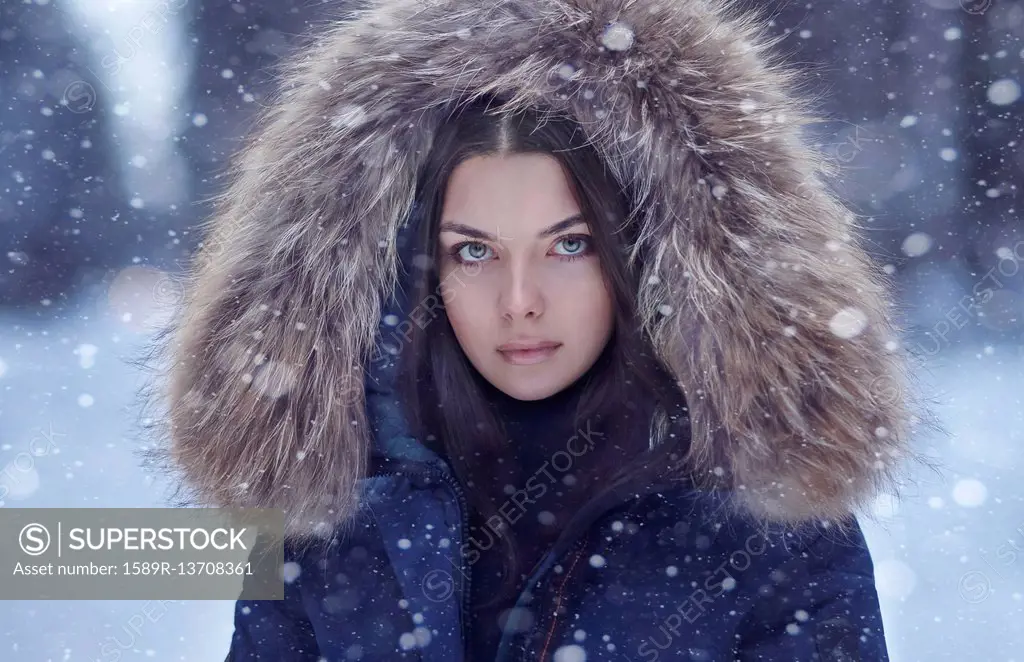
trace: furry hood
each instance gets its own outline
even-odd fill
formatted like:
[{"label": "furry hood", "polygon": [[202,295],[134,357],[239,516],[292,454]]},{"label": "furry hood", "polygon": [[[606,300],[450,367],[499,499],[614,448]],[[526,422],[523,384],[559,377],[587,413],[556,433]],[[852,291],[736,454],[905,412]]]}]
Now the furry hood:
[{"label": "furry hood", "polygon": [[764,521],[794,522],[847,515],[882,490],[896,488],[912,422],[905,357],[891,319],[890,284],[865,253],[855,220],[826,183],[835,173],[803,133],[817,117],[809,97],[797,93],[799,78],[773,55],[760,16],[742,13],[720,0],[389,0],[360,9],[331,26],[282,67],[280,93],[266,109],[235,165],[193,270],[170,344],[170,457],[202,502],[218,506],[284,508],[289,531],[346,522],[358,506],[356,489],[375,446],[373,417],[367,414],[366,366],[375,352],[383,305],[395,293],[402,264],[396,240],[412,209],[414,186],[436,130],[460,100],[491,93],[508,100],[508,110],[530,106],[574,117],[633,199],[643,255],[638,323],[686,393],[692,420],[692,477],[700,487],[730,489],[738,507]]}]

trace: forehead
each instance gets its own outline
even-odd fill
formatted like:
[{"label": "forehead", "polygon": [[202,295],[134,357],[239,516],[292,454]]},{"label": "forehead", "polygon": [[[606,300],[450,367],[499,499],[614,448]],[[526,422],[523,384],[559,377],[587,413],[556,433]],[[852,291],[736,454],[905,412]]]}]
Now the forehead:
[{"label": "forehead", "polygon": [[491,231],[500,227],[504,236],[514,229],[538,230],[580,211],[570,186],[570,182],[558,161],[550,155],[529,153],[495,156],[474,156],[460,163],[454,170],[448,183],[442,215],[442,221],[453,221]]}]

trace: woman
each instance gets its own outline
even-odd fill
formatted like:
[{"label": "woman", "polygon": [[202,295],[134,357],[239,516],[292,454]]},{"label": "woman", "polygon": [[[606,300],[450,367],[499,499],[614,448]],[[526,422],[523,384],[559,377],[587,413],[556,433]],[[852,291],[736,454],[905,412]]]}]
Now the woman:
[{"label": "woman", "polygon": [[790,73],[771,61],[756,21],[709,0],[410,0],[381,2],[335,26],[281,72],[285,86],[241,155],[197,266],[172,345],[171,454],[201,503],[284,509],[288,535],[284,601],[237,601],[230,660],[887,660],[871,560],[854,512],[894,481],[910,446],[905,365],[888,312],[886,283],[860,246],[853,219],[825,187],[826,166],[798,133],[811,114]]}]

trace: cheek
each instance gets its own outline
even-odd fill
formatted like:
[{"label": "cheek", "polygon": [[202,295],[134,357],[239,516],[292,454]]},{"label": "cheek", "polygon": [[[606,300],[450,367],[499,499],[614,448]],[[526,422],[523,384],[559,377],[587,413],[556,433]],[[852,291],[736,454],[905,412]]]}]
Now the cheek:
[{"label": "cheek", "polygon": [[566,305],[558,307],[564,311],[566,320],[587,320],[587,324],[581,325],[574,324],[578,333],[589,335],[602,335],[611,324],[613,312],[611,295],[605,284],[600,269],[596,267],[573,277],[561,278],[556,286],[561,291],[557,299]]},{"label": "cheek", "polygon": [[576,284],[561,298],[569,304],[560,314],[563,328],[567,333],[567,340],[571,340],[580,356],[589,360],[595,357],[608,342],[614,326],[614,316],[611,295],[598,275]]},{"label": "cheek", "polygon": [[[459,343],[465,349],[493,337],[493,333],[487,325],[487,312],[493,308],[493,296],[483,284],[462,273],[463,269],[457,268],[443,282],[441,293],[448,319]],[[447,275],[442,273],[442,277]]]}]

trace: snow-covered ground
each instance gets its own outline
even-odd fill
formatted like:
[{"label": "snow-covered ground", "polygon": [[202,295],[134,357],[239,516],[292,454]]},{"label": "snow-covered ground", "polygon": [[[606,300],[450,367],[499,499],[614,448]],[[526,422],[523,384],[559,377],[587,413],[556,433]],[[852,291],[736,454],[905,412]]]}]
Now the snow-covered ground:
[{"label": "snow-covered ground", "polygon": [[983,346],[966,343],[951,346],[935,357],[929,370],[941,421],[950,436],[920,442],[939,465],[941,474],[921,471],[900,500],[880,499],[865,529],[872,554],[892,661],[976,659],[1007,662],[1024,660],[1024,525],[1023,488],[1020,479],[1024,454],[1024,407],[1020,385],[1024,376],[1024,358],[1018,346]]},{"label": "snow-covered ground", "polygon": [[[126,361],[136,353],[145,336],[139,317],[125,316],[123,299],[102,298],[83,306],[74,317],[55,324],[35,323],[0,315],[0,495],[6,494],[1,507],[164,507],[168,490],[143,469],[136,451],[139,443],[135,394],[142,382],[138,371]],[[232,601],[0,601],[0,660],[15,662],[151,660],[200,662],[224,660],[232,630]]]},{"label": "snow-covered ground", "polygon": [[[920,443],[942,465],[943,473],[924,472],[906,490],[902,501],[881,500],[864,524],[873,557],[893,662],[975,659],[989,661],[1024,660],[1024,557],[1024,510],[1020,477],[1024,455],[1024,409],[1019,388],[1024,360],[1017,347],[975,347],[965,341],[935,355],[929,378],[939,396],[939,413],[951,436]],[[137,453],[135,394],[142,376],[127,361],[146,338],[147,320],[159,321],[159,307],[125,309],[126,294],[116,286],[114,295],[94,299],[60,323],[34,323],[0,315],[0,467],[7,467],[5,507],[141,507],[166,505],[167,490],[141,467]],[[137,601],[0,601],[0,659],[17,662],[146,660],[222,662],[232,630],[230,601],[153,602]],[[149,273],[137,270],[132,281],[150,292]]]}]

